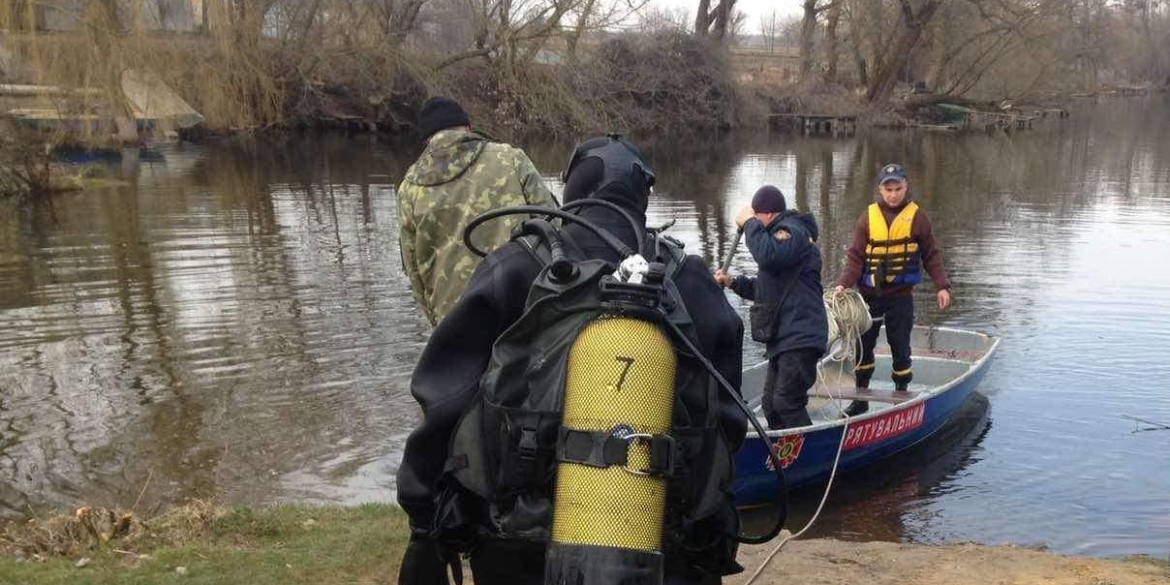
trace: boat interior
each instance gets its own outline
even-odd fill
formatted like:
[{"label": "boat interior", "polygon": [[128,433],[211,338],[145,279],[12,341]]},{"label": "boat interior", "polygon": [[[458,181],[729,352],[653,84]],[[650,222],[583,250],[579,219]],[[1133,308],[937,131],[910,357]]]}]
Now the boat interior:
[{"label": "boat interior", "polygon": [[[966,374],[991,351],[998,339],[977,332],[943,328],[916,326],[911,338],[914,377],[907,392],[895,392],[891,376],[891,359],[885,339],[885,332],[881,332],[876,350],[876,369],[867,392],[856,391],[853,376],[853,362],[847,359],[835,360],[832,355],[822,358],[817,384],[809,391],[808,412],[814,424],[837,420],[851,400],[864,400],[870,403],[869,413],[876,413],[915,398],[924,393],[941,391]],[[767,362],[763,361],[744,370],[742,387],[745,399],[761,419],[760,398],[765,378]]]}]

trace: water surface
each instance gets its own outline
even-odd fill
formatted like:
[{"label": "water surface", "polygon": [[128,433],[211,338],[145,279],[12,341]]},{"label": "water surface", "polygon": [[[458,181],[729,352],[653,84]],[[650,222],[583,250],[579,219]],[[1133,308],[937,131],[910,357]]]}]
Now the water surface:
[{"label": "water surface", "polygon": [[[394,187],[419,149],[368,138],[322,137],[277,144],[239,141],[167,147],[164,162],[122,161],[127,186],[67,194],[27,207],[0,201],[0,510],[11,515],[39,506],[72,506],[88,502],[152,508],[194,497],[244,504],[310,500],[346,503],[393,499],[393,480],[404,436],[419,419],[407,379],[429,330],[417,311],[399,264]],[[981,329],[1005,339],[975,402],[935,445],[904,455],[893,466],[844,476],[813,532],[848,539],[1044,544],[1060,552],[1100,555],[1170,552],[1170,431],[1155,431],[1133,418],[1170,425],[1170,272],[1162,268],[1170,243],[1170,101],[1155,99],[1076,105],[1071,119],[1046,121],[1033,131],[1005,134],[944,135],[890,132],[839,140],[776,135],[708,137],[696,142],[642,140],[659,180],[649,221],[678,220],[671,232],[711,262],[730,246],[734,213],[763,182],[777,184],[795,206],[812,211],[821,224],[826,284],[836,278],[856,219],[872,197],[874,172],[883,162],[900,161],[910,170],[915,195],[935,226],[955,288],[955,307],[940,313],[926,285],[917,298],[918,322]],[[553,186],[571,145],[529,143],[529,153]],[[819,492],[795,495],[797,528],[806,519]],[[752,271],[750,256],[740,251],[732,271]],[[749,341],[748,360],[759,355]]]}]

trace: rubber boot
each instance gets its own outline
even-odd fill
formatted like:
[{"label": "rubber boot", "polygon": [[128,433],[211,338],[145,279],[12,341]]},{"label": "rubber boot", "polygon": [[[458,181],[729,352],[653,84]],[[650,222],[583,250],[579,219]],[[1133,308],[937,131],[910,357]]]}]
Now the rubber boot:
[{"label": "rubber boot", "polygon": [[844,410],[844,414],[842,418],[845,416],[854,417],[865,413],[869,410],[869,405],[868,401],[853,400]]}]

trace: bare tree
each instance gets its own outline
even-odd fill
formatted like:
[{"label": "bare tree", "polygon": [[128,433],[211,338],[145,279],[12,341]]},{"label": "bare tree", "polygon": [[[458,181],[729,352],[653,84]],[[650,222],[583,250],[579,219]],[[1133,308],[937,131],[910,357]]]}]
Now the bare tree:
[{"label": "bare tree", "polygon": [[414,29],[418,21],[420,12],[427,3],[427,0],[364,0],[372,9],[376,17],[376,21],[386,36],[390,47],[398,47]]},{"label": "bare tree", "polygon": [[49,8],[45,3],[32,0],[11,0],[6,2],[2,16],[4,18],[3,27],[14,30],[45,30],[46,12]]},{"label": "bare tree", "polygon": [[572,15],[575,19],[574,24],[564,33],[569,63],[576,63],[578,59],[578,46],[581,40],[587,33],[603,31],[620,26],[632,17],[641,13],[648,3],[648,0],[583,0]]},{"label": "bare tree", "polygon": [[760,31],[769,50],[769,53],[773,53],[775,48],[778,32],[778,13],[773,9],[771,12],[760,17]]},{"label": "bare tree", "polygon": [[1157,79],[1163,72],[1162,64],[1165,53],[1164,48],[1160,48],[1154,29],[1158,27],[1159,13],[1170,4],[1162,0],[1122,0],[1115,7],[1120,11],[1126,21],[1120,26],[1135,32],[1129,37],[1132,69],[1131,76],[1146,81]]},{"label": "bare tree", "polygon": [[953,2],[941,8],[941,15],[929,28],[928,41],[930,45],[926,81],[938,93],[949,95],[963,95],[970,91],[1006,57],[1015,56],[1011,67],[1016,73],[1012,85],[1026,78],[1031,65],[1037,64],[1041,72],[1047,69],[1052,57],[1043,50],[1043,44],[1051,44],[1055,27],[1044,21],[1049,14],[1043,2],[1000,2],[994,3],[968,2]]},{"label": "bare tree", "polygon": [[697,36],[712,38],[718,41],[723,41],[728,33],[736,0],[700,0],[696,14],[694,31]]},{"label": "bare tree", "polygon": [[733,43],[739,43],[746,30],[748,17],[746,13],[737,9],[733,11],[728,27],[727,36]]},{"label": "bare tree", "polygon": [[580,8],[575,24],[566,36],[566,46],[568,59],[572,63],[578,62],[578,54],[577,49],[581,39],[589,28],[592,19],[594,19],[594,13],[597,6],[597,0],[586,0]]},{"label": "bare tree", "polygon": [[886,47],[882,60],[870,83],[866,97],[869,102],[883,102],[889,98],[896,82],[898,73],[909,63],[918,45],[924,30],[945,0],[921,0],[916,3],[912,0],[898,0],[900,11],[898,35],[894,43]]},{"label": "bare tree", "polygon": [[825,75],[826,81],[832,83],[836,81],[838,68],[839,50],[838,30],[843,2],[835,2],[832,6],[828,8],[828,15],[825,32],[825,49],[826,71]]},{"label": "bare tree", "polygon": [[672,8],[655,5],[649,5],[638,12],[639,29],[643,31],[652,32],[668,31],[675,32],[687,32],[692,24],[689,11],[683,8]]},{"label": "bare tree", "polygon": [[842,15],[845,19],[849,47],[860,86],[869,88],[871,72],[878,68],[883,58],[885,48],[890,41],[889,32],[897,27],[898,15],[893,9],[892,0],[846,0],[842,5]]},{"label": "bare tree", "polygon": [[559,31],[566,15],[584,5],[588,0],[468,0],[473,9],[471,18],[475,32],[471,45],[441,60],[435,67],[439,70],[466,59],[481,58],[512,71],[516,71],[530,64],[545,43]]},{"label": "bare tree", "polygon": [[249,46],[257,46],[263,33],[266,15],[280,0],[256,0],[245,2],[234,2],[230,0],[203,0],[202,5],[203,14],[202,19],[204,30],[209,33],[224,32],[231,31],[235,36],[236,42]]},{"label": "bare tree", "polygon": [[800,40],[800,80],[805,80],[813,67],[813,56],[818,16],[822,12],[836,7],[841,0],[803,0],[802,6],[803,12]]}]

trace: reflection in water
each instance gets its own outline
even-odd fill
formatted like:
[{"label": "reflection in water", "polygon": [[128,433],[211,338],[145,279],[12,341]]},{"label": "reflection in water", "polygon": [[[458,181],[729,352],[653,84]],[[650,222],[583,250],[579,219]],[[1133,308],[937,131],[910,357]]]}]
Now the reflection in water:
[{"label": "reflection in water", "polygon": [[[216,497],[228,503],[297,500],[352,502],[390,499],[402,440],[419,416],[408,390],[409,373],[427,334],[400,269],[393,188],[420,148],[374,140],[323,137],[282,144],[235,142],[170,148],[164,162],[129,162],[130,186],[63,195],[28,207],[0,201],[0,511],[21,514],[29,505],[132,504],[145,485],[143,508],[191,497]],[[1165,474],[1170,432],[1135,433],[1128,415],[1170,423],[1170,399],[1164,393],[1170,275],[1155,264],[1170,252],[1170,114],[1164,102],[1152,100],[1119,107],[1083,106],[1069,119],[1015,135],[883,133],[840,140],[778,136],[709,136],[698,142],[640,140],[659,179],[649,216],[652,224],[677,220],[670,232],[711,263],[732,245],[734,213],[762,183],[773,183],[820,221],[827,283],[836,278],[857,217],[872,198],[875,171],[883,162],[897,160],[910,168],[914,191],[934,223],[956,288],[956,307],[940,314],[925,286],[917,299],[920,322],[979,328],[1005,337],[1000,354],[981,387],[993,406],[948,428],[952,431],[880,470],[844,475],[815,534],[861,539],[1046,543],[1063,553],[1163,553],[1170,524],[1170,477]],[[571,144],[525,145],[554,186]],[[794,497],[796,528],[811,511],[807,493]],[[741,247],[731,270],[755,271]],[[748,361],[758,359],[759,349],[748,341]]]},{"label": "reflection in water", "polygon": [[[28,259],[14,265],[32,276],[5,274],[2,350],[4,441],[0,498],[9,510],[21,511],[38,496],[50,503],[81,500],[122,501],[152,478],[148,496],[160,500],[213,496],[245,501],[346,495],[350,468],[380,462],[384,480],[392,471],[384,443],[416,415],[407,405],[406,377],[425,334],[397,266],[395,210],[388,174],[403,167],[390,153],[341,142],[276,148],[257,145],[169,152],[166,166],[144,166],[136,186],[57,198],[51,210],[33,209],[23,224],[34,244]],[[283,476],[314,469],[318,481],[283,486]],[[386,488],[357,487],[366,500],[384,496]],[[334,462],[339,447],[354,444],[344,462]]]}]

